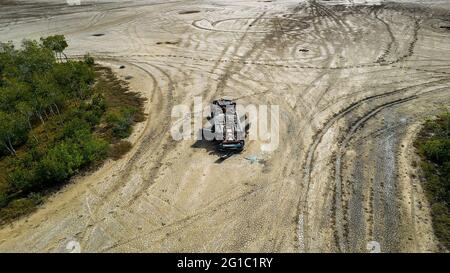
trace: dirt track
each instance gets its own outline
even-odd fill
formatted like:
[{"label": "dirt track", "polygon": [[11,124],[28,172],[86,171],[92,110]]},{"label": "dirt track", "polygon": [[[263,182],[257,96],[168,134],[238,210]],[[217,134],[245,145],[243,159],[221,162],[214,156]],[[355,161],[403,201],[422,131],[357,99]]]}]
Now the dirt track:
[{"label": "dirt track", "polygon": [[[413,162],[412,139],[424,118],[440,111],[450,103],[450,27],[450,4],[438,0],[432,4],[359,4],[355,1],[142,1],[92,4],[82,1],[83,6],[69,6],[58,1],[46,0],[39,4],[25,4],[21,1],[8,1],[0,8],[0,39],[18,42],[24,37],[35,38],[56,33],[66,34],[70,43],[69,55],[76,56],[89,52],[104,64],[111,66],[121,77],[132,76],[131,87],[148,98],[148,120],[138,126],[131,138],[135,148],[124,158],[115,162],[109,161],[98,171],[76,179],[31,215],[0,230],[0,251],[32,251],[66,252],[66,243],[72,240],[80,241],[82,252],[152,251],[247,252],[366,252],[367,242],[378,241],[383,252],[414,252],[437,251],[436,241],[432,233],[429,213]],[[204,102],[225,96],[243,103],[280,105],[280,146],[272,153],[261,151],[259,141],[249,141],[243,153],[220,162],[210,149],[190,141],[173,141],[169,132],[171,124],[170,113],[173,106],[181,103],[192,105],[195,95],[202,95]],[[253,164],[244,157],[257,156],[261,162]]]}]

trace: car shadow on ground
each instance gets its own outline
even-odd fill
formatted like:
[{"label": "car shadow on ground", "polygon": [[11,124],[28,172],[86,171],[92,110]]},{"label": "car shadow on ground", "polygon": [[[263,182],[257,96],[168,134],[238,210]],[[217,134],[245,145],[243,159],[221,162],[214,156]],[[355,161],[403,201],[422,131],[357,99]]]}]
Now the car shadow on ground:
[{"label": "car shadow on ground", "polygon": [[203,140],[197,140],[193,145],[192,143],[191,148],[198,149],[204,149],[209,155],[213,155],[219,157],[213,162],[218,164],[222,163],[227,159],[231,157],[234,153],[229,152],[229,153],[218,151],[217,147],[213,141],[209,141],[205,140],[201,139]]},{"label": "car shadow on ground", "polygon": [[191,145],[191,148],[198,149],[202,149],[206,151],[209,155],[213,155],[218,157],[216,161],[214,162],[218,164],[222,163],[236,153],[232,152],[227,152],[219,151],[215,142],[214,141],[210,141],[203,139],[197,139],[196,142]]}]

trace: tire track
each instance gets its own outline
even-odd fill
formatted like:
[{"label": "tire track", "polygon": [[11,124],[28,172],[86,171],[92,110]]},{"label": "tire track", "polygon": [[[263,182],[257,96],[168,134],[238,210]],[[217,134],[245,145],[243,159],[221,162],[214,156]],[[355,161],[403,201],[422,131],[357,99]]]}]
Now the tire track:
[{"label": "tire track", "polygon": [[308,232],[309,234],[308,225],[308,199],[311,183],[311,176],[314,164],[314,155],[316,152],[318,146],[329,129],[339,120],[365,103],[378,99],[387,97],[405,92],[412,88],[432,86],[441,83],[448,83],[447,79],[441,79],[411,86],[380,94],[367,97],[353,103],[336,114],[324,124],[315,136],[312,143],[307,150],[303,172],[303,179],[305,186],[304,194],[300,197],[298,205],[299,209],[297,240],[301,252],[308,252]]},{"label": "tire track", "polygon": [[[414,94],[410,96],[385,103],[375,108],[353,123],[349,131],[344,137],[339,149],[335,157],[334,170],[335,188],[336,186],[335,197],[335,207],[334,207],[336,222],[336,236],[337,244],[341,252],[352,251],[358,250],[349,248],[351,245],[349,241],[347,225],[349,217],[355,219],[362,216],[350,214],[358,211],[343,207],[342,193],[343,191],[342,176],[342,168],[343,158],[346,152],[350,142],[358,130],[370,119],[374,117],[380,112],[389,108],[395,107],[401,104],[443,91],[450,91],[450,86],[445,86],[426,91],[418,91]],[[383,212],[383,217],[377,219],[384,219],[386,223],[382,234],[377,233],[382,238],[388,241],[391,245],[385,244],[383,249],[393,251],[396,245],[394,241],[399,239],[395,233],[398,229],[398,225],[395,221],[398,208],[394,202],[396,201],[394,192],[385,193],[389,196],[373,198],[379,195],[379,191],[372,187],[371,201],[369,203],[373,205],[374,200],[381,198],[382,203],[378,209],[370,208],[369,219],[373,219],[369,223],[374,221],[374,217],[375,213],[380,213],[380,208]],[[391,190],[395,191],[395,184],[383,185]],[[365,239],[365,237],[358,237],[351,239],[355,242]],[[389,179],[381,179],[383,184],[387,184]],[[370,237],[374,236],[375,232],[372,230],[371,234],[367,235]],[[396,127],[406,125],[403,123],[398,123]],[[393,128],[386,128],[387,132],[392,131]],[[382,145],[387,149],[388,145]],[[375,134],[382,134],[380,131]],[[363,236],[366,234],[359,234],[358,235]],[[385,167],[394,167],[390,165]],[[358,229],[360,227],[352,227]],[[376,227],[372,226],[372,229]],[[389,200],[384,199],[389,198]]]}]

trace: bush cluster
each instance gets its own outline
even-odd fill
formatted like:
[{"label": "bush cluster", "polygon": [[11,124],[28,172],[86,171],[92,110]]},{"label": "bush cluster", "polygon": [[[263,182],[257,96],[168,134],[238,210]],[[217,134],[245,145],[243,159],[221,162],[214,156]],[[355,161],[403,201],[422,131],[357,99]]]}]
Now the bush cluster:
[{"label": "bush cluster", "polygon": [[440,115],[434,120],[427,120],[424,126],[416,141],[416,146],[423,159],[421,165],[425,178],[424,187],[431,205],[431,211],[432,215],[433,227],[437,237],[445,248],[450,249],[450,112]]},{"label": "bush cluster", "polygon": [[127,90],[117,80],[112,72],[96,66],[93,58],[87,55],[83,60],[69,60],[63,52],[68,45],[63,35],[56,35],[36,40],[24,40],[21,48],[15,48],[12,43],[0,43],[0,220],[0,224],[9,218],[17,216],[40,202],[45,192],[69,180],[73,175],[86,168],[94,166],[110,156],[116,159],[131,148],[129,143],[119,140],[130,136],[137,114],[142,115],[142,101],[133,92],[128,97]]}]

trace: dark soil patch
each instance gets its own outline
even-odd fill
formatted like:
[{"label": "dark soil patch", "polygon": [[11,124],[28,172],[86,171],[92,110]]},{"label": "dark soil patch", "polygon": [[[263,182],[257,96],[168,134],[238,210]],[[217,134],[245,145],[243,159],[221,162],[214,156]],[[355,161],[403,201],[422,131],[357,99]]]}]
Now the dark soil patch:
[{"label": "dark soil patch", "polygon": [[185,14],[193,14],[201,12],[197,10],[191,10],[189,11],[182,11],[178,13],[182,15]]},{"label": "dark soil patch", "polygon": [[178,42],[167,41],[163,42],[158,42],[155,44],[160,45],[164,45],[162,44],[169,45],[176,45],[180,43]]}]

